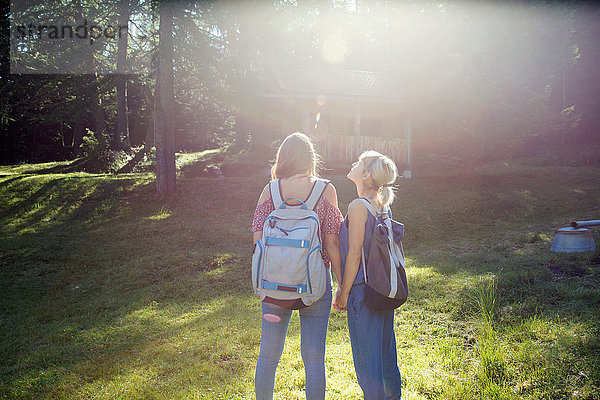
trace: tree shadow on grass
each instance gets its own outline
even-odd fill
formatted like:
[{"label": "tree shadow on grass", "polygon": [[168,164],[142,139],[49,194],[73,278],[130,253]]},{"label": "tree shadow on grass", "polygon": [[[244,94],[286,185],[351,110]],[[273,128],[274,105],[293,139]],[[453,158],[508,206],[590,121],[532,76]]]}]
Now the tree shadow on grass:
[{"label": "tree shadow on grass", "polygon": [[[139,262],[125,260],[114,253],[101,260],[96,253],[113,253],[112,247],[99,243],[94,253],[77,247],[70,249],[74,254],[69,258],[63,248],[64,262],[46,256],[43,250],[27,252],[28,265],[22,265],[10,272],[3,268],[2,279],[3,302],[2,345],[0,353],[5,361],[2,368],[0,394],[12,398],[23,389],[26,398],[57,390],[70,392],[69,380],[83,373],[83,380],[92,379],[111,362],[118,362],[121,367],[117,370],[99,373],[98,381],[109,383],[123,374],[140,368],[140,356],[146,369],[177,376],[177,358],[173,346],[183,346],[183,350],[192,353],[181,360],[204,371],[204,385],[214,384],[215,379],[225,381],[242,367],[249,368],[253,351],[258,343],[259,318],[248,318],[248,307],[259,313],[249,289],[249,274],[238,273],[244,264],[238,256],[225,256],[221,253],[204,253],[199,264],[189,259],[187,265],[172,266],[172,260],[144,260],[141,251],[131,256]],[[41,379],[49,374],[55,376],[54,380]],[[183,340],[187,336],[195,337],[195,341]],[[163,362],[175,364],[166,367]]]},{"label": "tree shadow on grass", "polygon": [[0,208],[0,222],[5,233],[14,233],[26,228],[30,230],[50,229],[60,225],[70,228],[72,224],[82,220],[91,221],[111,215],[119,197],[123,193],[128,191],[136,183],[136,179],[113,179],[107,180],[100,176],[73,175],[64,177],[39,176],[29,179],[22,177],[3,182],[0,195],[6,199],[4,207]]},{"label": "tree shadow on grass", "polygon": [[[5,361],[0,371],[1,395],[7,397],[33,397],[53,392],[57,397],[96,394],[106,387],[121,388],[134,384],[123,377],[139,374],[148,378],[143,385],[147,390],[170,381],[177,387],[199,386],[209,388],[236,387],[240,378],[250,380],[260,337],[260,305],[252,295],[249,282],[250,242],[249,223],[261,186],[245,180],[191,180],[179,185],[177,197],[164,202],[156,201],[150,183],[133,188],[133,182],[94,182],[73,189],[72,182],[52,179],[30,188],[32,194],[9,207],[26,221],[15,221],[9,212],[1,211],[1,222],[13,224],[4,230],[7,237],[1,245],[0,289],[3,293],[0,354]],[[490,252],[485,243],[470,244],[474,249],[469,256],[452,256],[454,244],[439,248],[439,255],[424,248],[412,253],[409,271],[410,298],[406,306],[398,312],[399,318],[422,315],[467,323],[473,310],[464,304],[472,294],[472,285],[480,276],[495,275],[498,280],[498,311],[532,298],[530,306],[515,310],[511,324],[535,315],[556,290],[551,284],[551,272],[540,272],[537,253],[502,258],[502,249]],[[576,312],[584,304],[581,298],[564,308],[572,322],[581,324],[584,330],[594,329],[587,313]],[[41,213],[31,217],[32,205],[39,204],[49,212],[62,216],[39,224]],[[72,198],[80,199],[85,194],[84,201],[68,211],[61,207]],[[592,342],[581,342],[584,358],[597,348]],[[61,201],[46,204],[40,201],[55,193]],[[417,221],[425,215],[417,213],[408,217]],[[557,307],[549,303],[544,312],[550,313]],[[104,208],[103,201],[112,194],[113,200]],[[487,230],[487,238],[493,238],[496,232]],[[528,273],[520,267],[530,261]],[[558,291],[568,293],[569,285]]]},{"label": "tree shadow on grass", "polygon": [[[190,200],[174,199],[164,204],[155,200],[152,186],[144,185],[130,190],[132,181],[94,182],[73,186],[73,180],[56,178],[33,187],[29,195],[19,199],[0,215],[1,221],[13,225],[4,229],[5,237],[0,247],[1,257],[0,288],[3,294],[0,354],[5,361],[0,374],[0,398],[32,397],[58,391],[70,394],[93,382],[118,382],[120,376],[140,368],[139,358],[149,356],[148,369],[162,369],[152,363],[162,360],[161,347],[171,356],[170,344],[189,334],[198,336],[198,344],[192,344],[193,356],[182,360],[191,367],[200,365],[206,372],[198,376],[198,383],[209,387],[217,379],[230,386],[236,383],[226,381],[241,368],[248,368],[259,339],[260,318],[248,319],[247,312],[238,312],[250,308],[260,314],[250,289],[246,235],[231,235],[240,227],[227,225],[236,218],[224,214],[207,219],[208,211],[203,207],[190,215],[190,209],[198,201],[197,196]],[[31,211],[33,205],[53,194],[58,196],[57,202],[46,203]],[[201,193],[204,182],[191,182],[192,187],[181,189]],[[65,212],[64,203],[71,198],[84,199]],[[60,213],[59,217],[40,224],[40,217]],[[106,365],[117,361],[122,367],[111,371]],[[209,332],[215,337],[208,342],[199,340]],[[69,389],[70,381],[85,380]],[[105,208],[106,197],[115,197]],[[226,192],[228,186],[222,185],[217,191]],[[179,374],[165,369],[164,374]],[[94,368],[109,369],[100,373]],[[10,217],[21,214],[18,221]],[[222,244],[218,238],[229,238]]]},{"label": "tree shadow on grass", "polygon": [[85,157],[80,157],[69,161],[34,164],[28,164],[2,167],[4,168],[2,169],[8,172],[2,175],[10,175],[17,174],[23,176],[27,176],[49,174],[63,174],[80,172],[85,170],[85,166],[90,160]]}]

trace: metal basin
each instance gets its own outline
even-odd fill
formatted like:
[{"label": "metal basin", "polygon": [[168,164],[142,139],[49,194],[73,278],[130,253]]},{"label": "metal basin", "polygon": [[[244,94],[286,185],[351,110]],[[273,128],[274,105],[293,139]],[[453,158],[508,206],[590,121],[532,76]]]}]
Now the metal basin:
[{"label": "metal basin", "polygon": [[563,228],[555,229],[555,233],[550,250],[553,252],[566,252],[564,253],[595,251],[595,245],[591,231],[586,228],[580,228],[567,227]]}]

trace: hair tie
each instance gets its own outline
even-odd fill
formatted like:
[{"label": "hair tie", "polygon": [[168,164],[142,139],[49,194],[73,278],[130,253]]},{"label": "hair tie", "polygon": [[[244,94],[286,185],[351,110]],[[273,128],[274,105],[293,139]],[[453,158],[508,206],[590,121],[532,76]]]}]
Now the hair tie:
[{"label": "hair tie", "polygon": [[394,184],[393,183],[389,183],[389,184],[382,185],[382,187],[393,187]]}]

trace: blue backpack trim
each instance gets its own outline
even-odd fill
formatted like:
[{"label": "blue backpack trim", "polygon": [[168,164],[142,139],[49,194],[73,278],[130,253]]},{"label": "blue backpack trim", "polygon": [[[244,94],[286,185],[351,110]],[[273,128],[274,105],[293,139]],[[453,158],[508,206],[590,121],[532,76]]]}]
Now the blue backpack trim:
[{"label": "blue backpack trim", "polygon": [[320,246],[316,246],[315,248],[310,251],[307,257],[307,263],[306,261],[307,269],[307,276],[308,286],[311,294],[312,292],[312,287],[310,278],[309,263],[311,254],[315,251],[321,248]]},{"label": "blue backpack trim", "polygon": [[269,290],[284,291],[286,292],[299,293],[299,294],[307,292],[307,285],[289,285],[278,283],[271,282],[263,279],[262,282],[262,288]]},{"label": "blue backpack trim", "polygon": [[258,261],[257,267],[256,282],[256,287],[258,287],[259,283],[260,269],[261,265],[263,248],[260,240],[257,240],[256,245],[260,251]]},{"label": "blue backpack trim", "polygon": [[310,240],[289,239],[285,238],[267,237],[265,245],[268,246],[283,246],[301,248],[310,248]]}]

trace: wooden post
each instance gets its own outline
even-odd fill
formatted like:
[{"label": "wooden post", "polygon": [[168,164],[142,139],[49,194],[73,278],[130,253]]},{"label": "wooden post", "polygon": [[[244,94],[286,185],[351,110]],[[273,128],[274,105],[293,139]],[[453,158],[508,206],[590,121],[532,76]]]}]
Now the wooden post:
[{"label": "wooden post", "polygon": [[360,131],[361,123],[361,112],[360,105],[357,103],[355,107],[354,130],[355,139],[354,144],[352,151],[352,160],[349,161],[352,162],[357,159],[360,154],[361,150],[361,135]]}]

